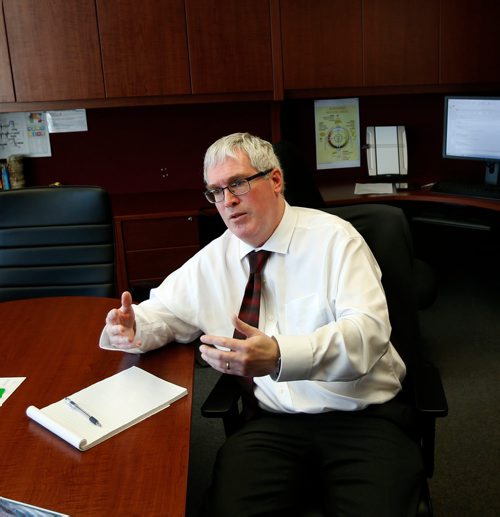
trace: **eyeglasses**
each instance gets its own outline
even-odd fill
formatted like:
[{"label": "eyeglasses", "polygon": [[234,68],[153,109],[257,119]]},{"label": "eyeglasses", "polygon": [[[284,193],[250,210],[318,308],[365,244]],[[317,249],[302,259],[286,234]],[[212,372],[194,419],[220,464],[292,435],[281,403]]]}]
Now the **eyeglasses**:
[{"label": "eyeglasses", "polygon": [[218,203],[223,201],[225,197],[225,191],[226,189],[234,195],[239,196],[243,195],[249,192],[251,188],[250,181],[267,175],[273,171],[273,169],[269,169],[264,171],[263,171],[246,178],[240,178],[235,180],[225,187],[220,187],[207,190],[204,193],[207,200],[211,203]]}]

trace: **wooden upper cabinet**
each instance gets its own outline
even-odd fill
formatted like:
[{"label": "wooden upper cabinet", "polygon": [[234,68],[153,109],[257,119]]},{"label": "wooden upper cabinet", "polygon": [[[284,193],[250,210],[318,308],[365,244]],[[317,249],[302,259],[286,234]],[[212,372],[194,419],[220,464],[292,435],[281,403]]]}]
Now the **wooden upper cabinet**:
[{"label": "wooden upper cabinet", "polygon": [[184,0],[123,0],[119,1],[97,0],[97,6],[106,92],[107,97],[154,96],[191,93],[188,56]]},{"label": "wooden upper cabinet", "polygon": [[441,73],[440,82],[444,84],[473,83],[487,83],[500,81],[500,47],[498,26],[500,18],[500,2],[496,0],[441,0]]},{"label": "wooden upper cabinet", "polygon": [[104,90],[95,5],[94,0],[4,0],[4,13],[17,101],[39,101],[104,98]]},{"label": "wooden upper cabinet", "polygon": [[186,0],[186,10],[192,85],[193,94],[272,91],[273,85],[272,54],[270,24],[270,9],[269,0],[205,0]]},{"label": "wooden upper cabinet", "polygon": [[285,0],[281,0],[281,19],[284,89],[305,89],[347,87],[363,86],[362,63],[362,27],[361,0]]},{"label": "wooden upper cabinet", "polygon": [[364,61],[364,86],[370,86],[439,84],[439,3],[435,0],[365,0],[363,9]]},{"label": "wooden upper cabinet", "polygon": [[8,48],[6,38],[4,22],[3,18],[2,1],[0,0],[0,102],[11,102],[15,101],[14,91],[13,87],[10,63]]}]

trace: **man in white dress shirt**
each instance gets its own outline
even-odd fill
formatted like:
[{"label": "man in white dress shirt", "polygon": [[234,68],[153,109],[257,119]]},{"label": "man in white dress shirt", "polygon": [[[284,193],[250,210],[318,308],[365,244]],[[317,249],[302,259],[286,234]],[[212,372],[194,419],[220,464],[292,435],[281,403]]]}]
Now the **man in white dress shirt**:
[{"label": "man in white dress shirt", "polygon": [[[415,513],[423,472],[420,452],[407,427],[411,410],[398,396],[407,369],[390,341],[391,328],[379,268],[364,240],[349,223],[325,212],[289,206],[283,197],[284,181],[282,170],[270,144],[245,132],[221,138],[207,150],[204,166],[207,199],[214,203],[228,230],[209,244],[153,290],[149,299],[134,306],[129,293],[122,294],[122,306],[109,312],[101,341],[101,347],[135,353],[145,352],[173,341],[188,342],[200,337],[202,358],[218,372],[254,378],[254,392],[260,411],[224,443],[218,456],[205,512],[215,516],[294,515],[303,489],[303,479],[314,472],[329,515],[407,516]],[[262,272],[263,282],[258,329],[237,318],[249,273],[248,254],[256,249],[271,252]],[[235,328],[247,339],[232,338]]]}]

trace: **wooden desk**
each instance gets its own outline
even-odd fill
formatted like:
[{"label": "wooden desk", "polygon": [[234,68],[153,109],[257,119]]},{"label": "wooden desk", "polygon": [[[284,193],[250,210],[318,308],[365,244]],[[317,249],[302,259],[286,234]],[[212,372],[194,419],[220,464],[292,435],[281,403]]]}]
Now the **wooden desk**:
[{"label": "wooden desk", "polygon": [[[224,229],[215,207],[207,202],[199,190],[160,192],[153,193],[117,195],[112,198],[113,205],[116,251],[117,286],[118,294],[129,289],[138,300],[146,296],[150,288],[159,285],[161,281],[193,255],[209,240],[219,235]],[[326,178],[318,183],[318,187],[327,207],[363,203],[391,203],[404,207],[405,211],[424,203],[437,208],[443,207],[450,212],[464,208],[468,210],[482,209],[488,211],[488,216],[494,213],[500,214],[500,201],[440,194],[425,189],[402,191],[390,194],[354,195],[354,183],[335,183]],[[217,217],[206,218],[209,214]],[[435,177],[428,180],[435,181]]]},{"label": "wooden desk", "polygon": [[500,212],[500,201],[494,200],[444,194],[433,192],[428,188],[424,188],[416,190],[400,191],[390,194],[364,194],[362,195],[354,194],[354,183],[335,184],[326,182],[319,185],[319,189],[325,203],[330,206],[337,205],[348,205],[356,203],[377,202],[383,203],[386,202],[420,202],[459,206],[460,207],[472,207]]},{"label": "wooden desk", "polygon": [[[0,377],[27,377],[0,409],[0,495],[78,517],[122,515],[135,516],[139,515],[180,517],[185,515],[192,398],[194,346],[173,344],[141,356],[98,349],[98,341],[108,310],[118,304],[118,300],[99,298],[69,297],[26,300],[0,303],[0,319],[2,323]],[[80,452],[28,418],[24,412],[31,403],[39,408],[135,364],[150,372],[188,389],[188,395],[161,412],[85,452]]]}]

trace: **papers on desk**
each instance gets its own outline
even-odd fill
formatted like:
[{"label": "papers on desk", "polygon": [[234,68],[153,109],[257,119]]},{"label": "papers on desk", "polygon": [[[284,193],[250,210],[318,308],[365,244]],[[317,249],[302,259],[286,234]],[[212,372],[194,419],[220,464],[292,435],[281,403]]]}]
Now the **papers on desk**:
[{"label": "papers on desk", "polygon": [[[79,411],[74,409],[63,399],[41,409],[31,406],[27,408],[27,415],[35,421],[80,450],[87,450],[133,425],[166,408],[175,401],[187,394],[187,389],[164,380],[137,367],[133,366],[69,396],[72,401],[78,405]],[[89,420],[90,416],[98,421],[100,425],[96,425]]]},{"label": "papers on desk", "polygon": [[8,378],[0,378],[0,407],[4,403],[9,396],[15,391],[26,378],[27,377],[12,377]]},{"label": "papers on desk", "polygon": [[355,194],[392,194],[394,191],[394,187],[392,183],[370,183],[364,184],[356,183],[354,191]]}]

